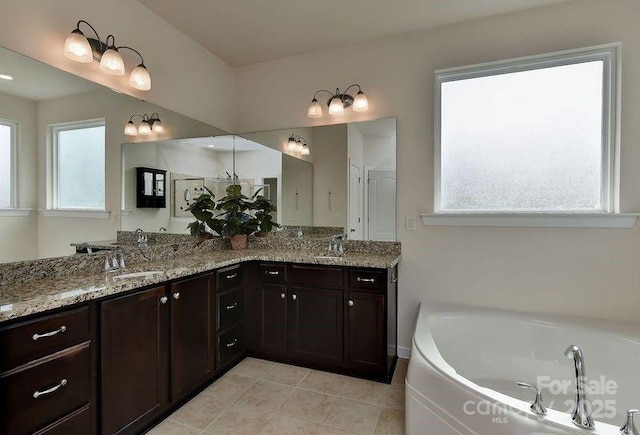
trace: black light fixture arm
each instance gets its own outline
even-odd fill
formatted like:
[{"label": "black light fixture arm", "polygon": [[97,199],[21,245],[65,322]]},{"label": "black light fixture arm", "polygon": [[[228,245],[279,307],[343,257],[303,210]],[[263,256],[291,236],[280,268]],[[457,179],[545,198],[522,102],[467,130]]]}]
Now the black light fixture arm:
[{"label": "black light fixture arm", "polygon": [[96,36],[97,40],[101,42],[102,41],[98,33],[94,27],[91,24],[84,20],[79,20],[77,23],[76,30],[79,30],[80,32],[80,24],[83,23],[90,27]]},{"label": "black light fixture arm", "polygon": [[332,96],[336,95],[332,92],[327,90],[322,89],[320,90],[319,90],[314,93],[313,100],[316,100],[317,94],[321,92],[325,92]]},{"label": "black light fixture arm", "polygon": [[359,84],[353,84],[349,86],[342,92],[342,95],[347,95],[348,90],[354,87],[356,87],[358,88],[358,92],[362,92],[361,88]]},{"label": "black light fixture arm", "polygon": [[146,116],[148,115],[144,114],[144,115],[135,114],[131,116],[129,122],[133,122],[134,117],[139,117],[143,120],[146,120]]},{"label": "black light fixture arm", "polygon": [[143,57],[140,52],[128,46],[119,46],[115,48],[120,49],[127,49],[134,52],[135,53],[140,57],[141,61],[140,60],[140,65],[144,66],[144,61]]}]

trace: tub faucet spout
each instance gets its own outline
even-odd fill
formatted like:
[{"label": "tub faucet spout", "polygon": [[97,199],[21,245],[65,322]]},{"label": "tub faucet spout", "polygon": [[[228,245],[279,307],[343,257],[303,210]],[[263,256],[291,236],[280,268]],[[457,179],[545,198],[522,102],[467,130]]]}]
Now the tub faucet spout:
[{"label": "tub faucet spout", "polygon": [[571,345],[566,349],[564,354],[568,358],[573,359],[574,363],[576,378],[576,385],[575,402],[572,414],[572,420],[575,425],[584,429],[593,430],[595,427],[591,414],[591,409],[590,404],[587,399],[586,390],[585,366],[583,353],[577,345]]}]

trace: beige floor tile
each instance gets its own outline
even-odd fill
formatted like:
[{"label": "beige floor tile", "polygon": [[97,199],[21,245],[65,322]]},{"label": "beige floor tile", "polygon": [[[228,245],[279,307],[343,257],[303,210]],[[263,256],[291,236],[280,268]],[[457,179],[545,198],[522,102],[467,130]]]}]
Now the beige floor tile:
[{"label": "beige floor tile", "polygon": [[337,427],[354,433],[363,434],[373,434],[377,424],[380,413],[380,409],[373,405],[358,402],[344,399],[336,399],[327,417],[324,422],[325,425]]},{"label": "beige floor tile", "polygon": [[169,417],[169,420],[179,423],[184,424],[204,430],[208,426],[226,410],[233,403],[214,396],[200,394],[180,408]]},{"label": "beige floor tile", "polygon": [[403,435],[405,432],[405,416],[404,411],[386,408],[382,408],[378,424],[376,428],[375,435]]},{"label": "beige floor tile", "polygon": [[321,393],[305,390],[295,389],[288,399],[280,409],[279,413],[315,422],[322,423],[328,414],[332,404],[335,398]]},{"label": "beige floor tile", "polygon": [[405,408],[405,385],[391,385],[384,385],[384,391],[382,405],[384,407],[391,408],[403,411]]},{"label": "beige floor tile", "polygon": [[352,435],[352,433],[343,429],[325,425],[322,425],[320,431],[320,435]]},{"label": "beige floor tile", "polygon": [[255,379],[235,375],[227,373],[204,390],[202,394],[209,395],[213,395],[224,400],[235,401],[252,387],[255,382]]},{"label": "beige floor tile", "polygon": [[349,378],[345,376],[320,371],[312,370],[297,387],[300,388],[310,390],[327,394],[340,395],[346,382]]},{"label": "beige floor tile", "polygon": [[275,363],[273,362],[249,357],[242,361],[232,369],[231,369],[229,373],[236,375],[248,377],[252,378],[256,378],[264,375],[268,370],[272,368]]},{"label": "beige floor tile", "polygon": [[147,435],[199,435],[201,432],[201,430],[195,428],[189,427],[170,421],[164,421],[147,433]]},{"label": "beige floor tile", "polygon": [[271,410],[278,410],[288,398],[293,390],[293,388],[285,385],[259,380],[242,396],[238,399],[238,403]]},{"label": "beige floor tile", "polygon": [[279,414],[275,414],[271,419],[261,433],[265,435],[320,435],[321,425],[316,423],[292,417]]},{"label": "beige floor tile", "polygon": [[396,366],[392,380],[392,384],[400,384],[404,385],[407,372],[408,364],[409,360],[407,359],[399,358],[397,362]]},{"label": "beige floor tile", "polygon": [[219,435],[237,435],[244,434],[248,435],[257,434],[266,426],[273,413],[272,411],[236,403],[228,409],[204,431],[205,433]]},{"label": "beige floor tile", "polygon": [[380,406],[384,400],[385,389],[388,385],[376,382],[354,378],[347,378],[343,388],[339,395],[348,399],[364,402]]},{"label": "beige floor tile", "polygon": [[267,380],[295,387],[310,373],[310,369],[284,364],[276,363],[260,378]]}]

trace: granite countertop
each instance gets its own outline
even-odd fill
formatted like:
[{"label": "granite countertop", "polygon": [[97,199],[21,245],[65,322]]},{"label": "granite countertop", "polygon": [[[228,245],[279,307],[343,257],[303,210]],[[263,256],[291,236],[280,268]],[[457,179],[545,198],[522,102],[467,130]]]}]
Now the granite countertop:
[{"label": "granite countertop", "polygon": [[[0,286],[0,322],[109,296],[154,284],[220,268],[247,261],[268,261],[370,268],[389,268],[399,263],[401,255],[394,253],[383,253],[375,254],[358,252],[346,253],[341,259],[315,258],[312,252],[287,249],[251,249],[239,251],[225,250],[128,265],[127,270],[85,275],[76,275],[54,278],[35,279],[19,283]],[[115,280],[113,276],[140,271],[161,271],[162,273],[146,278]]]}]

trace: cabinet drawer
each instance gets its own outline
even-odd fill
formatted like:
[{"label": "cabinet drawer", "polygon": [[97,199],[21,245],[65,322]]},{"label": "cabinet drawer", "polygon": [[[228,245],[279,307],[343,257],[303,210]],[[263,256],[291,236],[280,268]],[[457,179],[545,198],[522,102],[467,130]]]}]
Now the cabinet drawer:
[{"label": "cabinet drawer", "polygon": [[216,295],[217,309],[217,330],[219,331],[235,324],[242,320],[244,310],[243,295],[242,289],[235,289],[221,292]]},{"label": "cabinet drawer", "polygon": [[217,368],[219,369],[225,366],[244,351],[244,340],[243,342],[244,333],[242,325],[239,325],[226,331],[218,334],[217,341]]},{"label": "cabinet drawer", "polygon": [[322,287],[339,288],[343,286],[343,270],[341,267],[321,266],[303,265],[293,264],[289,266],[288,273],[288,283],[291,284],[303,285],[317,287]]},{"label": "cabinet drawer", "polygon": [[286,266],[284,265],[260,264],[258,267],[258,278],[260,282],[270,284],[285,284],[285,274]]},{"label": "cabinet drawer", "polygon": [[52,359],[25,370],[6,375],[0,379],[0,401],[3,405],[0,412],[0,433],[13,434],[31,433],[36,429],[41,428],[77,409],[90,403],[91,397],[91,390],[90,351],[89,342],[60,353]]},{"label": "cabinet drawer", "polygon": [[219,270],[216,273],[216,290],[222,290],[234,288],[241,286],[243,279],[243,269],[240,264],[230,267]]},{"label": "cabinet drawer", "polygon": [[0,373],[76,344],[81,343],[90,339],[90,324],[89,307],[85,306],[81,308],[70,310],[21,323],[0,329]]},{"label": "cabinet drawer", "polygon": [[91,410],[90,406],[86,406],[68,415],[34,434],[35,435],[84,435],[92,433],[91,420]]},{"label": "cabinet drawer", "polygon": [[377,291],[384,291],[386,285],[385,272],[380,270],[370,270],[349,270],[349,288]]}]

